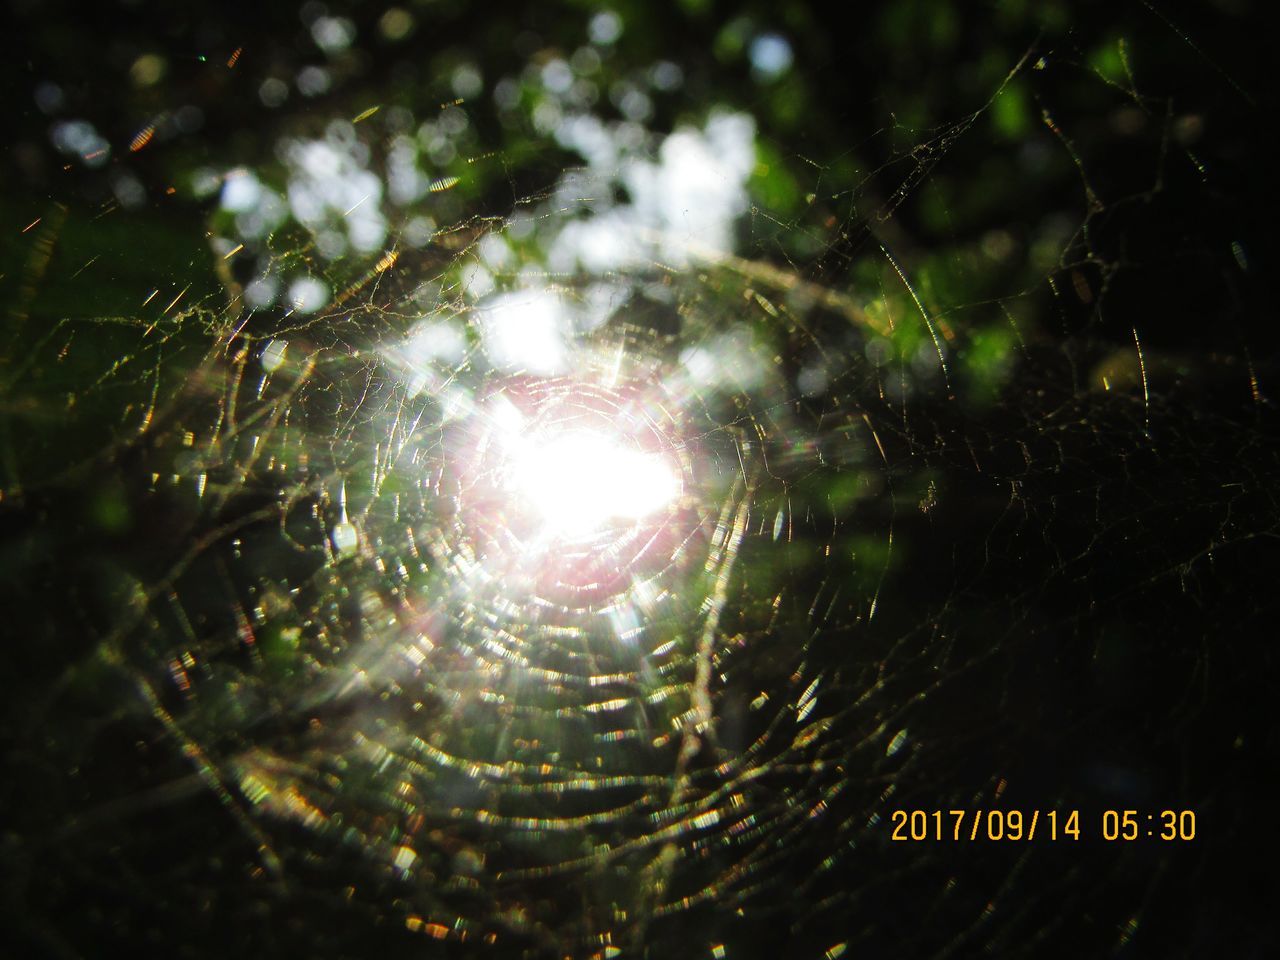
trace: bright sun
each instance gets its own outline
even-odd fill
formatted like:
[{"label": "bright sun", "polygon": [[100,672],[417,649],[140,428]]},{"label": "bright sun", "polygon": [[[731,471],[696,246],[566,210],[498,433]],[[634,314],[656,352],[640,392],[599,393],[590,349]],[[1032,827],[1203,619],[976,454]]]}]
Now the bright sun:
[{"label": "bright sun", "polygon": [[544,532],[551,536],[584,537],[614,523],[634,523],[667,506],[680,492],[679,476],[663,456],[633,448],[621,437],[612,437],[605,430],[578,428],[524,438],[516,443],[509,462],[508,487],[528,505],[542,521]]}]

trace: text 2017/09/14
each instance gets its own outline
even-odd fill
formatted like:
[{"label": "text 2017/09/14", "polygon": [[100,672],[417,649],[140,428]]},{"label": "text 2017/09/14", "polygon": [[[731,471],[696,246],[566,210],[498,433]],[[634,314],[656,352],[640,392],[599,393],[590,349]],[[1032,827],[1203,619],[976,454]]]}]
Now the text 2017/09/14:
[{"label": "text 2017/09/14", "polygon": [[[905,810],[897,809],[890,814],[891,839],[895,841],[1031,841],[1037,839],[1078,841],[1088,834],[1087,828],[1082,832],[1080,811],[996,809]],[[1141,839],[1168,841],[1192,841],[1196,834],[1196,816],[1194,811],[1168,809],[1155,811],[1109,810],[1102,811],[1095,836],[1107,841],[1133,841]]]}]

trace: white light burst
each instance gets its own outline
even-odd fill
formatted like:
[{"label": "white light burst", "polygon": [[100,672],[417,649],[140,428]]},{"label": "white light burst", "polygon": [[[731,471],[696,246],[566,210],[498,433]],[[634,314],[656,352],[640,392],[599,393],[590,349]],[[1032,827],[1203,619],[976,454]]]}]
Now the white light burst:
[{"label": "white light burst", "polygon": [[559,431],[552,429],[545,435],[517,439],[511,458],[507,485],[542,521],[544,538],[586,538],[616,523],[633,524],[668,506],[680,491],[679,476],[660,454],[643,452],[627,444],[626,439],[598,429],[581,428]]},{"label": "white light burst", "polygon": [[563,620],[575,612],[627,604],[639,585],[668,573],[704,519],[691,505],[696,480],[690,448],[678,440],[680,429],[668,410],[679,407],[659,386],[634,382],[618,387],[586,377],[512,378],[497,381],[477,400],[471,412],[450,425],[445,438],[440,489],[450,492],[456,526],[440,546],[451,561],[472,564],[482,580],[498,592],[509,623],[511,608],[534,600],[543,618],[555,609]]}]

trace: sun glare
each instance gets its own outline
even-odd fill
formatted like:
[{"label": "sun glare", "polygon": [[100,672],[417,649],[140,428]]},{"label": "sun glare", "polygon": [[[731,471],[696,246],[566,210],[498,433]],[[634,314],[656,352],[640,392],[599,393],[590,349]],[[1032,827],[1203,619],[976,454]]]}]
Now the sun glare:
[{"label": "sun glare", "polygon": [[638,450],[598,429],[572,429],[549,436],[536,436],[523,441],[511,460],[510,487],[539,517],[548,536],[586,537],[614,523],[634,523],[666,507],[679,493],[679,477],[663,456]]}]

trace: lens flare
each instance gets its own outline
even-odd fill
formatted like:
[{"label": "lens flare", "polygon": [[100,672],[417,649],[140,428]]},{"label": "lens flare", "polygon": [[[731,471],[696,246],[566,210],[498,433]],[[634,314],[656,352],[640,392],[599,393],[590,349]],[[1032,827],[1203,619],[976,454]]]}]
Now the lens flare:
[{"label": "lens flare", "polygon": [[541,612],[597,609],[622,602],[646,581],[666,570],[701,521],[687,501],[692,477],[689,452],[653,386],[608,386],[582,378],[511,378],[494,385],[452,429],[445,444],[444,489],[451,492],[457,526],[445,544],[448,554],[474,571],[464,580],[488,582],[495,593],[493,601],[508,610],[532,602]]},{"label": "lens flare", "polygon": [[680,489],[676,472],[659,455],[642,452],[626,445],[622,439],[594,429],[578,429],[520,440],[510,462],[512,469],[507,483],[514,494],[523,498],[544,523],[543,533],[547,538],[588,536],[614,523],[634,523],[667,506]]}]

